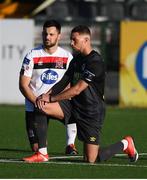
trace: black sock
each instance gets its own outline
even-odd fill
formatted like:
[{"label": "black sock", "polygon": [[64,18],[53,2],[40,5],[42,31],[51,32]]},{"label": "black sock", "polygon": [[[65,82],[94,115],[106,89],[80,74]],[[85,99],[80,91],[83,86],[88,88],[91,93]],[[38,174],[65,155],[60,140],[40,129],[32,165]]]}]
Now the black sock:
[{"label": "black sock", "polygon": [[48,123],[48,119],[47,115],[46,115],[41,112],[37,112],[36,110],[35,115],[35,127],[36,133],[38,138],[39,148],[42,148],[48,146],[46,145],[47,135]]},{"label": "black sock", "polygon": [[116,154],[123,151],[124,146],[122,142],[120,141],[116,143],[109,146],[105,148],[100,148],[99,151],[98,161],[104,161],[109,159],[115,155]]},{"label": "black sock", "polygon": [[30,112],[26,111],[25,113],[26,127],[28,137],[30,144],[30,145],[36,143],[38,143],[38,140],[35,130],[34,122],[35,124],[34,116],[34,112]]}]

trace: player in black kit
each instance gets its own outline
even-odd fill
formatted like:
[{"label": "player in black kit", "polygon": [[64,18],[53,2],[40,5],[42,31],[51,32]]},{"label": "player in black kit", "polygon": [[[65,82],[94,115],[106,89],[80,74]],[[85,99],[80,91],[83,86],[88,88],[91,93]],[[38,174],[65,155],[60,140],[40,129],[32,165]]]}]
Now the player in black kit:
[{"label": "player in black kit", "polygon": [[[93,163],[97,161],[101,161],[106,160],[110,158],[116,154],[122,151],[128,155],[130,161],[135,162],[138,158],[138,154],[135,148],[133,140],[131,136],[127,136],[122,139],[116,143],[109,146],[105,148],[100,148],[100,135],[105,115],[104,89],[105,79],[105,74],[106,74],[104,62],[100,54],[92,49],[91,42],[91,34],[88,26],[80,25],[72,29],[71,34],[71,45],[73,49],[80,53],[72,60],[68,69],[63,78],[59,83],[54,86],[52,90],[56,95],[48,94],[44,94],[40,96],[37,101],[38,108],[44,112],[47,113],[46,103],[51,103],[71,98],[72,114],[70,120],[77,123],[78,134],[78,138],[83,141],[84,149],[84,160],[88,162]],[[63,92],[59,93],[58,89],[64,88],[70,81],[71,83],[71,87]]]}]

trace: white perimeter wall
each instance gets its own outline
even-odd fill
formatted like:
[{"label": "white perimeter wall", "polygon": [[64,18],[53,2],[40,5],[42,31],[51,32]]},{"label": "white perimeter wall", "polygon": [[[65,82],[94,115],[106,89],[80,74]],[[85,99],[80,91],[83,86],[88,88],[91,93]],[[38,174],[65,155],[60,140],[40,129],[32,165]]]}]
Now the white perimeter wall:
[{"label": "white perimeter wall", "polygon": [[6,19],[8,20],[0,20],[0,104],[23,104],[24,102],[24,98],[20,92],[18,83],[19,78],[19,74],[22,62],[24,57],[28,51],[29,50],[33,48],[34,44],[34,24],[33,20],[12,19],[14,20]]}]

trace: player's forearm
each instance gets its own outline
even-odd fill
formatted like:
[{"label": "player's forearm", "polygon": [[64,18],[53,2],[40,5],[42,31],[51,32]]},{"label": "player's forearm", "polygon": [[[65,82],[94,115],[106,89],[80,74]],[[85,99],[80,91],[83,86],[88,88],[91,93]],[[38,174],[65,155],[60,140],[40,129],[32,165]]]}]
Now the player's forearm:
[{"label": "player's forearm", "polygon": [[21,92],[24,96],[26,98],[32,102],[33,103],[35,103],[36,99],[36,97],[33,93],[31,89],[29,87],[21,86],[21,84],[19,88]]},{"label": "player's forearm", "polygon": [[61,101],[59,100],[69,99],[74,97],[80,94],[83,90],[87,88],[88,84],[82,80],[80,80],[76,85],[68,89],[57,95],[53,96],[51,94],[50,98],[50,102]]},{"label": "player's forearm", "polygon": [[51,102],[55,102],[58,101],[72,98],[77,95],[78,95],[77,90],[76,92],[75,88],[70,88],[57,95],[51,96],[50,95],[50,100]]},{"label": "player's forearm", "polygon": [[24,96],[26,98],[29,100],[33,103],[35,103],[36,99],[36,97],[33,92],[29,85],[31,80],[31,78],[23,75],[20,75],[19,80],[19,88],[21,92]]},{"label": "player's forearm", "polygon": [[61,93],[67,86],[70,82],[70,77],[65,74],[61,80],[56,84],[52,87],[52,95],[55,95]]}]

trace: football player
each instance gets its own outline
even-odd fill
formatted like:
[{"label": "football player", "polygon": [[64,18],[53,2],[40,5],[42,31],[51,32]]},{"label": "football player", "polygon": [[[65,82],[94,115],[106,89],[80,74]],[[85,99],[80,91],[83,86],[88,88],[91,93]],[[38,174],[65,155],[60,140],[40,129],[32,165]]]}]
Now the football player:
[{"label": "football player", "polygon": [[[20,73],[20,78],[19,83],[20,89],[25,98],[25,113],[26,125],[27,133],[31,147],[34,152],[38,152],[39,143],[38,139],[38,135],[35,130],[35,126],[34,115],[36,98],[43,93],[47,93],[54,85],[60,81],[68,68],[70,62],[73,57],[71,53],[64,49],[59,46],[58,45],[61,35],[61,25],[55,20],[49,20],[44,23],[43,28],[42,34],[43,44],[29,51],[25,57],[23,61],[22,67]],[[48,120],[51,116],[55,117],[59,119],[65,119],[64,124],[66,125],[67,139],[67,143],[66,141],[67,146],[65,152],[67,154],[77,154],[77,151],[74,145],[77,131],[75,123],[68,123],[68,119],[70,116],[70,108],[63,104],[58,103],[58,107],[53,110],[57,112],[56,115],[52,111],[50,115],[42,115],[43,120],[41,120],[45,122],[45,127],[47,130]],[[47,144],[47,131],[44,137]],[[61,115],[58,115],[58,111],[61,112]],[[45,149],[40,152],[45,152]]]}]

